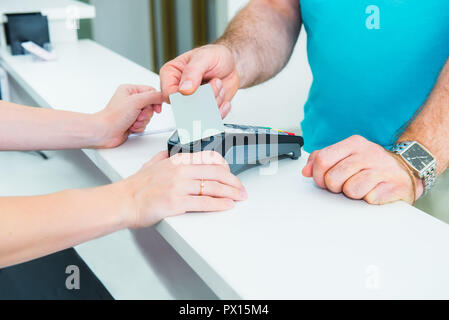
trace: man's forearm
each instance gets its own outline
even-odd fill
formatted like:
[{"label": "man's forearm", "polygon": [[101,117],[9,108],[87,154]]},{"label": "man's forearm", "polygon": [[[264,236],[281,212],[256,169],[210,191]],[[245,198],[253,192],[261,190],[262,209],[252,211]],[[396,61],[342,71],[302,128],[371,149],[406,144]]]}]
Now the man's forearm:
[{"label": "man's forearm", "polygon": [[0,101],[0,150],[42,150],[73,149],[95,147],[101,137],[101,132],[97,126],[97,122],[93,120],[93,115],[39,108],[29,107],[18,105],[4,101]]},{"label": "man's forearm", "polygon": [[449,166],[449,76],[449,59],[445,65],[433,90],[423,108],[414,120],[400,137],[399,141],[418,141],[429,149],[436,158],[437,162],[437,168],[438,174],[443,173]]},{"label": "man's forearm", "polygon": [[64,249],[127,227],[129,214],[132,202],[128,203],[120,184],[114,184],[108,186],[84,190],[69,190],[49,195],[30,197],[0,197],[0,268],[26,261]]},{"label": "man's forearm", "polygon": [[299,33],[301,25],[301,20],[300,9],[298,0],[282,0],[278,1],[266,0],[252,0],[232,21],[229,25],[225,33],[217,42],[230,48],[234,55],[240,80],[240,86],[243,88],[258,84],[269,79],[278,73],[287,63],[291,55]]}]

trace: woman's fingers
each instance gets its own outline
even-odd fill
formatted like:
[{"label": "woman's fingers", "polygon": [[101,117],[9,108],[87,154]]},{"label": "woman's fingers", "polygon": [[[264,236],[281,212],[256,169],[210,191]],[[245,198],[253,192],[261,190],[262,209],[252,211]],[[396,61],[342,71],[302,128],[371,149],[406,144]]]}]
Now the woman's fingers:
[{"label": "woman's fingers", "polygon": [[229,172],[229,167],[224,158],[218,153],[214,151],[201,151],[203,152],[191,153],[183,153],[177,154],[171,157],[171,160],[174,165],[192,165],[190,164],[199,165],[220,165],[228,169]]},{"label": "woman's fingers", "polygon": [[145,85],[135,85],[135,90],[139,93],[150,91],[150,92],[155,91],[157,90],[153,87]]},{"label": "woman's fingers", "polygon": [[168,151],[161,151],[152,158],[147,164],[153,164],[159,162],[163,160],[168,159],[169,156]]},{"label": "woman's fingers", "polygon": [[202,212],[223,211],[228,210],[234,207],[235,205],[234,201],[230,199],[219,198],[215,198],[207,196],[189,196],[184,199],[185,212]]},{"label": "woman's fingers", "polygon": [[237,201],[241,201],[246,200],[247,196],[246,191],[232,186],[220,183],[216,181],[206,180],[191,180],[187,182],[186,190],[189,195],[196,196],[200,195],[204,196],[208,196],[218,198],[224,198],[231,199]]},{"label": "woman's fingers", "polygon": [[184,165],[183,171],[183,175],[189,179],[202,180],[212,180],[240,189],[245,189],[238,178],[230,172],[229,166],[221,155],[216,152],[210,151],[202,151],[204,152],[192,153],[186,153],[178,154],[170,158],[174,165]]},{"label": "woman's fingers", "polygon": [[240,180],[236,176],[231,173],[228,168],[218,165],[198,165],[196,166],[190,166],[186,171],[187,176],[192,179],[201,180],[201,179],[206,180],[211,180],[219,182],[219,183],[228,185],[241,190],[245,190]]},{"label": "woman's fingers", "polygon": [[149,107],[144,108],[139,115],[136,121],[146,121],[151,119],[154,113],[154,109],[153,106],[149,106]]},{"label": "woman's fingers", "polygon": [[154,111],[159,114],[160,112],[161,114],[162,108],[162,104],[155,104],[154,106],[153,104]]}]

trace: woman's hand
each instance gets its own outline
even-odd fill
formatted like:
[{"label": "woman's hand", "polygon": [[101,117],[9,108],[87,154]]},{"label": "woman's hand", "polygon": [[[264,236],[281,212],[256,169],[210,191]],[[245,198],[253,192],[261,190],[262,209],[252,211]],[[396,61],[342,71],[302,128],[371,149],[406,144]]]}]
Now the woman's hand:
[{"label": "woman's hand", "polygon": [[125,142],[131,133],[139,133],[143,132],[154,114],[154,112],[161,113],[161,105],[163,101],[162,94],[153,88],[148,86],[128,85],[122,85],[117,90],[105,109],[94,115],[99,131],[99,137],[98,148],[111,148],[116,147]]},{"label": "woman's hand", "polygon": [[210,151],[204,151],[199,153],[187,154],[179,154],[169,158],[167,152],[159,153],[136,174],[118,183],[123,193],[130,199],[127,220],[127,226],[133,228],[148,227],[167,217],[179,215],[188,212],[223,211],[233,208],[235,201],[241,201],[247,198],[246,191],[238,178],[231,173],[229,167],[220,154]]}]

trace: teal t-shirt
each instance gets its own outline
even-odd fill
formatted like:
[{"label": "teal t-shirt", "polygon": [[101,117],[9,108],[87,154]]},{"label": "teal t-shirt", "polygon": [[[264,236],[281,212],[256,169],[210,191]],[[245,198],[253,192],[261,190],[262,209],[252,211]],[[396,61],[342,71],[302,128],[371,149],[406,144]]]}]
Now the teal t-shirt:
[{"label": "teal t-shirt", "polygon": [[431,91],[445,62],[449,55],[449,0],[300,0],[302,17],[308,39],[308,56],[313,76],[313,82],[305,108],[305,116],[302,126],[306,151],[311,152],[338,142],[354,134],[358,134],[385,147],[391,146],[423,104]]}]

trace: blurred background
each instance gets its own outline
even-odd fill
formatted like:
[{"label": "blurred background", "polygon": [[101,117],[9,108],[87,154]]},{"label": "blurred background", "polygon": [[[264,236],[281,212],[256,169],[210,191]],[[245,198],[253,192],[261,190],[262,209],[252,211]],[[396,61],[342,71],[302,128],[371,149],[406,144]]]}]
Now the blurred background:
[{"label": "blurred background", "polygon": [[237,5],[244,1],[207,0],[83,0],[81,1],[95,6],[97,14],[95,19],[81,21],[79,33],[79,37],[92,39],[121,54],[137,63],[154,71],[159,70],[163,63],[192,48],[215,40],[223,31],[226,26],[230,3]]},{"label": "blurred background", "polygon": [[[157,73],[164,63],[193,48],[216,40],[224,31],[228,23],[238,11],[247,4],[249,0],[81,0],[96,7],[96,17],[91,20],[81,20],[79,34],[80,39],[91,39],[118,53],[140,65]],[[303,106],[306,101],[312,78],[307,62],[305,36],[303,31],[289,66],[274,79],[260,86],[239,92],[233,102],[233,110],[226,120],[232,122],[271,126],[300,133],[300,122],[303,117]]]}]

